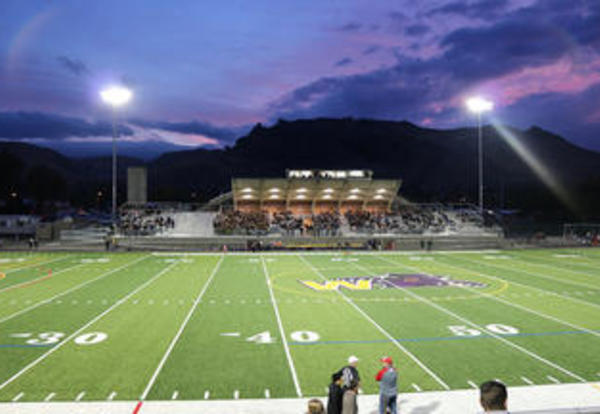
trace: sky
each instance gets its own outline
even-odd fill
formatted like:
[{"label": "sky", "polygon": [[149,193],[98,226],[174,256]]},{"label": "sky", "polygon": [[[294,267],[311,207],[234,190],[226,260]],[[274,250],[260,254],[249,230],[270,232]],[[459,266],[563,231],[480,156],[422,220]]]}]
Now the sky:
[{"label": "sky", "polygon": [[0,139],[82,148],[108,142],[111,135],[111,110],[99,99],[99,92],[108,85],[121,84],[131,88],[135,98],[118,112],[121,140],[133,143],[216,147],[230,145],[258,122],[269,125],[281,118],[346,117],[409,121],[430,128],[450,128],[474,125],[477,119],[465,109],[464,100],[475,94],[494,101],[495,109],[483,122],[499,122],[524,129],[534,125],[559,134],[575,144],[600,151],[600,0],[327,0],[254,0],[250,1],[176,0],[2,0],[2,18],[0,22]]}]

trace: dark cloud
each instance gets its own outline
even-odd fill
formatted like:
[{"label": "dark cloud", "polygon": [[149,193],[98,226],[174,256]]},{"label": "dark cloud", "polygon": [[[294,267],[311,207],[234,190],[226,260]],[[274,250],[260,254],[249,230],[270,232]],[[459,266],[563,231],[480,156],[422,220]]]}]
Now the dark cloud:
[{"label": "dark cloud", "polygon": [[449,3],[431,10],[426,13],[427,18],[439,15],[459,15],[470,18],[479,18],[487,20],[496,18],[502,14],[508,5],[508,0],[483,0],[479,1],[458,1]]},{"label": "dark cloud", "polygon": [[71,73],[77,76],[81,76],[89,74],[90,72],[88,68],[81,60],[70,58],[66,56],[57,56],[57,60],[62,67]]},{"label": "dark cloud", "polygon": [[377,45],[372,45],[363,50],[362,54],[365,55],[369,55],[378,51],[382,48],[381,47]]},{"label": "dark cloud", "polygon": [[[0,114],[0,138],[9,139],[25,139],[29,138],[62,139],[73,137],[112,136],[112,125],[108,122],[103,122],[91,123],[81,119],[42,113],[20,112],[6,112]],[[119,129],[121,135],[132,135],[133,131],[125,126],[120,126]]]},{"label": "dark cloud", "polygon": [[221,143],[226,144],[233,143],[238,138],[246,134],[251,129],[251,125],[247,125],[236,127],[218,127],[209,123],[196,121],[183,123],[175,123],[160,121],[154,121],[134,120],[130,123],[145,128],[157,129],[185,134],[196,134],[219,140]]},{"label": "dark cloud", "polygon": [[348,57],[346,57],[341,59],[334,64],[335,67],[341,67],[346,66],[352,63],[353,61],[354,60]]},{"label": "dark cloud", "polygon": [[444,65],[447,72],[458,78],[467,78],[473,81],[500,76],[524,67],[534,67],[550,63],[563,56],[571,50],[572,44],[562,31],[550,24],[533,22],[518,22],[508,21],[490,27],[461,29],[450,34],[442,40],[441,46],[448,48],[439,62]]},{"label": "dark cloud", "polygon": [[348,32],[357,31],[361,29],[362,28],[362,24],[355,22],[350,22],[346,24],[337,28],[338,31],[343,31]]},{"label": "dark cloud", "polygon": [[430,27],[426,25],[420,24],[417,24],[406,27],[405,32],[406,35],[411,36],[420,36],[430,31]]}]

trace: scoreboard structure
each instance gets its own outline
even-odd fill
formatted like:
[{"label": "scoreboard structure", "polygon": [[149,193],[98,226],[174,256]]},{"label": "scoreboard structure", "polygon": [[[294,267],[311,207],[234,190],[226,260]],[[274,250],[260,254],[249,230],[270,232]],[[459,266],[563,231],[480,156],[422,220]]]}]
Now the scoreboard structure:
[{"label": "scoreboard structure", "polygon": [[372,170],[323,170],[307,169],[305,170],[287,170],[285,178],[233,178],[231,184],[234,208],[243,211],[267,211],[271,213],[275,212],[290,211],[295,214],[314,214],[337,211],[343,213],[348,210],[361,210],[385,212],[390,210],[392,203],[396,198],[402,183],[400,179],[374,179]]}]

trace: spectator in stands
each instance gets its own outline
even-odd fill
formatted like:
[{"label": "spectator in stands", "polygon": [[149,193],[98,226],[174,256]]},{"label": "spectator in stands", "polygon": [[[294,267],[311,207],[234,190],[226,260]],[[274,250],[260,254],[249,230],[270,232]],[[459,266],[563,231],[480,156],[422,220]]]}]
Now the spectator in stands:
[{"label": "spectator in stands", "polygon": [[505,385],[498,381],[488,381],[480,385],[480,403],[485,412],[503,413],[507,413],[507,390]]},{"label": "spectator in stands", "polygon": [[384,414],[388,413],[393,414],[397,414],[397,372],[393,365],[393,361],[391,357],[385,357],[380,360],[383,365],[382,369],[376,374],[375,379],[380,383],[379,402],[379,413]]},{"label": "spectator in stands", "polygon": [[359,381],[355,379],[353,379],[349,386],[345,391],[343,396],[342,409],[342,414],[358,414],[357,395],[358,395]]},{"label": "spectator in stands", "polygon": [[315,398],[308,401],[308,407],[307,414],[325,414],[325,411],[324,406],[321,400]]},{"label": "spectator in stands", "polygon": [[327,414],[341,414],[342,406],[343,393],[342,384],[343,386],[342,376],[340,372],[332,374],[332,381],[329,387],[328,399],[327,406]]}]

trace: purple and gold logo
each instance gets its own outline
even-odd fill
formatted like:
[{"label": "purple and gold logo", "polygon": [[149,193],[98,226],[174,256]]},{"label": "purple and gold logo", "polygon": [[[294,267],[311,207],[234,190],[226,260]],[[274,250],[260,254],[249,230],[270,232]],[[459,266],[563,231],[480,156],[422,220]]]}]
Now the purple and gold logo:
[{"label": "purple and gold logo", "polygon": [[472,281],[450,279],[449,277],[424,274],[405,274],[389,273],[384,275],[372,276],[351,277],[337,278],[321,282],[315,281],[300,280],[299,282],[309,288],[319,291],[327,291],[338,290],[342,288],[360,291],[378,289],[403,288],[424,287],[428,286],[437,287],[452,287],[450,286],[480,288],[487,286],[485,284]]}]

